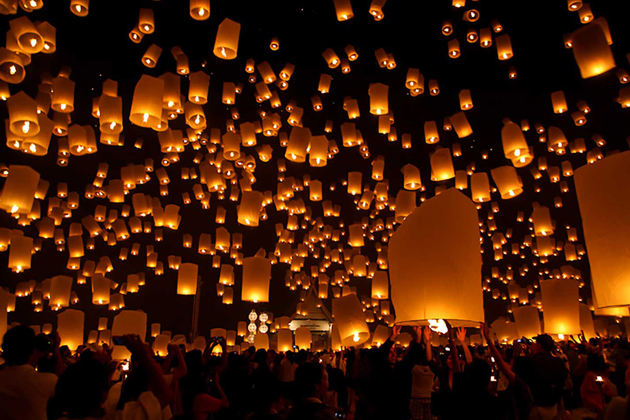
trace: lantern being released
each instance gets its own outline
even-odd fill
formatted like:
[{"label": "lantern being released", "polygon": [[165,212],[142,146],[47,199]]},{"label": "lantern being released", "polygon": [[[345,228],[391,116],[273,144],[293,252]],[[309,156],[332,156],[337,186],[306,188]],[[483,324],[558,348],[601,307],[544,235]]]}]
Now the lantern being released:
[{"label": "lantern being released", "polygon": [[630,209],[630,152],[623,152],[605,158],[592,164],[583,166],[575,171],[574,175],[578,200],[582,217],[585,241],[588,251],[593,288],[598,300],[598,307],[602,308],[630,306],[630,289],[627,282],[630,277],[630,261],[625,257],[630,251],[630,221],[627,216]]},{"label": "lantern being released", "polygon": [[365,321],[365,316],[360,302],[355,294],[350,294],[343,297],[333,300],[333,305],[334,327],[338,330],[342,345],[347,347],[360,345],[367,341],[370,337],[370,333],[367,325]]},{"label": "lantern being released", "polygon": [[543,304],[544,328],[544,332],[550,334],[560,334],[567,335],[580,333],[579,314],[579,282],[569,279],[553,279],[540,282]]},{"label": "lantern being released", "polygon": [[182,263],[179,268],[178,273],[177,294],[182,295],[195,295],[197,290],[198,265],[191,263]]},{"label": "lantern being released", "polygon": [[425,202],[409,216],[391,238],[389,248],[391,296],[396,312],[396,324],[417,325],[432,319],[448,319],[455,325],[475,325],[484,320],[483,301],[482,291],[479,285],[481,278],[481,260],[479,252],[479,228],[476,207],[470,200],[457,190],[452,188]]},{"label": "lantern being released", "polygon": [[84,344],[84,323],[85,315],[82,311],[71,309],[67,309],[57,315],[57,332],[61,340],[60,346],[67,345],[70,351],[74,352],[80,345]]}]

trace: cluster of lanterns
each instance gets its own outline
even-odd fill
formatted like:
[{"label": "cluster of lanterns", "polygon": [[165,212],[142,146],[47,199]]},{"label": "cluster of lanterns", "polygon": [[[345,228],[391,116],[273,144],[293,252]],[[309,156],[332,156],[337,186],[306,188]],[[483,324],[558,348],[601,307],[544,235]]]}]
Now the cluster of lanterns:
[{"label": "cluster of lanterns", "polygon": [[[329,111],[326,96],[341,88],[332,84],[336,70],[346,75],[361,62],[356,48],[347,44],[342,54],[330,47],[321,52],[326,69],[317,76],[315,91],[305,97],[288,89],[293,75],[302,69],[291,63],[245,60],[243,82],[221,81],[221,103],[231,112],[224,129],[211,122],[210,76],[206,70],[191,68],[187,54],[177,45],[170,49],[175,66],[158,77],[144,74],[137,78],[132,97],[119,96],[118,82],[105,79],[99,96],[93,97],[91,115],[99,122],[74,121],[75,97],[87,94],[71,78],[71,70],[64,66],[55,78],[42,71],[36,96],[30,97],[23,85],[27,71],[39,72],[31,62],[32,54],[56,52],[56,29],[46,22],[33,22],[26,13],[44,8],[43,1],[0,0],[0,13],[10,16],[5,48],[0,48],[0,94],[8,113],[5,126],[8,165],[0,168],[3,180],[0,208],[12,218],[13,226],[0,228],[0,252],[8,252],[8,267],[16,276],[29,271],[48,239],[67,257],[66,271],[44,280],[3,283],[0,292],[0,334],[6,324],[5,311],[15,307],[15,298],[30,297],[35,311],[42,311],[45,302],[58,313],[58,329],[68,344],[83,343],[84,313],[69,307],[79,301],[75,286],[91,282],[92,304],[120,312],[127,294],[140,293],[147,280],[177,270],[177,295],[197,295],[201,278],[210,275],[203,257],[212,257],[211,268],[219,273],[215,289],[225,305],[234,304],[237,283],[242,303],[269,303],[273,265],[286,266],[285,286],[300,293],[296,314],[307,316],[305,300],[312,293],[332,306],[332,348],[382,343],[388,335],[386,326],[426,324],[443,333],[446,318],[455,326],[474,326],[485,319],[484,296],[510,301],[506,315],[492,325],[497,337],[532,336],[542,331],[562,335],[595,330],[589,307],[581,302],[582,272],[571,264],[583,259],[588,245],[595,315],[627,316],[630,295],[625,284],[630,268],[621,258],[630,234],[625,218],[630,205],[628,153],[602,152],[607,143],[601,134],[593,133],[590,147],[582,137],[570,141],[561,126],[505,119],[496,127],[506,164],[479,172],[475,161],[461,168],[462,144],[473,135],[476,92],[463,88],[452,101],[458,109],[438,120],[423,120],[419,136],[431,151],[427,161],[401,164],[370,152],[368,137],[379,135],[405,149],[413,148],[412,133],[398,133],[395,115],[398,94],[440,96],[438,80],[425,78],[418,68],[406,68],[404,82],[395,87],[376,81],[364,86],[367,100],[343,97],[343,119],[327,119],[324,128],[307,124],[307,116]],[[163,157],[157,163],[150,157],[118,167],[112,162],[99,162],[93,183],[75,192],[62,180],[43,179],[34,166],[11,164],[11,153],[24,153],[37,160],[54,154],[51,142],[56,143],[56,164],[62,168],[78,157],[99,153],[99,147],[126,147],[124,134],[131,124],[156,139]],[[587,3],[568,0],[568,11],[578,13],[580,27],[564,38],[564,46],[571,50],[582,78],[607,77],[613,69],[620,84],[629,83],[630,77],[614,60],[612,33],[604,17],[595,17]],[[495,47],[498,61],[513,60],[512,40],[498,20],[489,18],[462,0],[453,0],[453,16],[440,26],[449,59],[461,59],[463,49]],[[210,336],[224,336],[232,348],[237,335],[256,347],[268,348],[271,333],[279,349],[311,347],[311,332],[301,326],[292,334],[286,319],[251,310],[248,325],[238,325],[238,331],[219,329]],[[179,255],[162,255],[164,236],[176,235],[188,206],[215,211],[214,232],[181,233],[182,248],[196,248],[200,259],[186,262]],[[543,174],[559,193],[548,206],[535,202],[519,211],[516,222],[530,230],[519,242],[511,228],[499,229],[500,200],[513,200],[528,190],[539,192]],[[138,9],[138,23],[129,33],[130,43],[150,42],[139,60],[148,69],[164,66],[163,48],[149,41],[158,28],[152,8]],[[318,180],[308,168],[321,168],[353,148],[370,164],[369,173],[349,168],[339,184]],[[241,24],[225,16],[217,27],[212,52],[220,60],[240,59]],[[583,99],[571,106],[564,91],[550,92],[549,118],[567,116],[577,130],[587,126],[590,107]],[[275,249],[254,248],[237,230],[258,228],[272,213],[280,214]],[[108,341],[115,332],[146,329],[147,314],[121,310],[120,326],[107,331],[107,321],[89,334],[87,342]],[[147,272],[126,273],[121,285],[106,276],[119,268],[101,250],[103,246],[119,247],[119,260],[144,255]],[[584,236],[577,226],[563,225],[556,219],[574,182],[584,223]],[[276,164],[276,190],[256,189],[258,166]],[[372,58],[385,71],[400,69],[406,60],[377,47]],[[189,15],[196,22],[210,18],[210,0],[189,0]],[[341,22],[356,18],[351,0],[333,0],[336,19]],[[164,352],[168,343],[182,339],[151,325],[155,349]],[[257,117],[244,119],[235,105],[249,100],[261,105]],[[385,19],[386,0],[373,0],[367,12],[377,21]],[[71,0],[70,12],[89,19],[90,0]],[[345,191],[354,203],[347,209],[330,197],[336,189]],[[630,89],[622,87],[616,99],[624,109],[630,107]],[[364,278],[370,281],[370,296],[361,296],[356,287]],[[362,132],[361,120],[374,119],[376,132]],[[584,155],[583,166],[575,170],[567,155]],[[142,188],[148,183],[159,185],[159,196],[147,195]],[[134,238],[153,233],[154,244],[139,245]],[[433,192],[421,177],[422,167],[429,169]],[[545,143],[547,155],[536,156],[534,143]],[[179,196],[172,197],[174,177],[181,177]],[[390,174],[401,171],[402,184],[389,183]],[[280,50],[279,38],[271,37],[270,51]],[[236,215],[237,226],[225,226],[227,215]],[[562,268],[548,268],[562,254]],[[516,67],[509,67],[508,79],[517,78]],[[132,147],[141,150],[145,142],[138,138]],[[223,201],[218,207],[210,203],[213,197]],[[544,309],[544,328],[538,313]]]}]

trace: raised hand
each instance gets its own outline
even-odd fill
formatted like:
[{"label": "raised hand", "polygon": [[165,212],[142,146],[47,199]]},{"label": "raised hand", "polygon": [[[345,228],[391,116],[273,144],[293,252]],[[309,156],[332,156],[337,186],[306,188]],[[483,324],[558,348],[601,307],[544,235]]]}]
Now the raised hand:
[{"label": "raised hand", "polygon": [[433,335],[432,330],[427,326],[426,325],[423,329],[422,334],[423,332],[423,337],[426,343],[431,343]]},{"label": "raised hand", "polygon": [[394,325],[391,332],[390,339],[393,341],[400,333],[402,327],[399,325]]},{"label": "raised hand", "polygon": [[456,329],[456,337],[459,342],[463,345],[465,345],[466,331],[464,327],[460,327]]},{"label": "raised hand", "polygon": [[491,342],[490,335],[489,327],[485,323],[481,322],[480,324],[480,328],[483,335],[485,339],[488,343]]}]

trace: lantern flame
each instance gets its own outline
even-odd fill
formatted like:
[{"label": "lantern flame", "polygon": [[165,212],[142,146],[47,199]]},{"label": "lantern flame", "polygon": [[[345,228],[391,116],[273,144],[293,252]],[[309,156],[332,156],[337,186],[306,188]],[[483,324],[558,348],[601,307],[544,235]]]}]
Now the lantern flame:
[{"label": "lantern flame", "polygon": [[430,329],[438,333],[443,334],[447,333],[448,332],[448,328],[445,323],[443,319],[433,320],[429,319],[429,325]]},{"label": "lantern flame", "polygon": [[146,112],[143,116],[143,122],[146,123],[148,122],[149,114],[147,113]]},{"label": "lantern flame", "polygon": [[358,332],[355,332],[354,335],[353,340],[355,343],[359,341],[360,341],[360,337]]},{"label": "lantern flame", "polygon": [[25,121],[22,127],[22,131],[25,135],[26,134],[30,131],[30,123],[29,121]]}]

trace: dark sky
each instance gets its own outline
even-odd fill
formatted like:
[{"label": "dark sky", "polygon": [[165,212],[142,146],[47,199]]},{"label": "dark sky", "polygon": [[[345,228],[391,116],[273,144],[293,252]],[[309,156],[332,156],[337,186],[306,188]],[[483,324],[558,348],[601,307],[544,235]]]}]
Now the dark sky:
[{"label": "dark sky", "polygon": [[[102,200],[84,200],[82,191],[93,179],[99,162],[108,162],[110,177],[118,177],[120,167],[152,157],[158,168],[161,155],[156,133],[132,125],[127,119],[134,87],[141,74],[156,76],[176,68],[169,49],[179,45],[189,58],[191,71],[198,71],[203,63],[211,76],[209,102],[204,108],[210,127],[224,128],[230,113],[220,100],[223,81],[241,82],[246,86],[236,102],[242,121],[255,121],[259,107],[269,111],[269,104],[257,105],[244,68],[246,58],[269,62],[277,74],[288,61],[296,66],[288,91],[278,91],[282,101],[283,131],[289,132],[284,106],[292,99],[305,109],[304,124],[316,135],[322,134],[326,119],[335,120],[334,132],[327,137],[342,145],[339,125],[348,119],[341,106],[345,95],[358,99],[362,117],[356,121],[373,157],[385,155],[385,172],[393,198],[402,185],[401,167],[410,162],[420,168],[429,198],[438,184],[430,181],[429,154],[436,146],[424,144],[423,121],[436,120],[440,126],[444,117],[459,111],[458,91],[470,88],[475,108],[466,113],[475,133],[460,141],[453,132],[440,131],[440,147],[460,143],[464,156],[454,159],[455,169],[463,169],[474,161],[478,172],[509,164],[503,155],[500,133],[503,117],[561,127],[569,140],[585,137],[589,151],[595,146],[590,136],[599,132],[607,142],[603,152],[626,148],[627,114],[614,100],[621,85],[613,72],[583,81],[571,51],[564,48],[562,36],[581,27],[576,13],[568,12],[565,1],[468,1],[467,8],[477,8],[482,16],[477,23],[462,22],[462,11],[452,8],[449,1],[389,0],[384,8],[385,18],[377,23],[368,13],[369,1],[353,0],[355,18],[347,22],[336,21],[333,1],[212,1],[210,19],[199,23],[189,18],[187,1],[92,1],[89,17],[79,18],[68,11],[68,1],[47,1],[44,8],[27,16],[32,20],[46,20],[57,28],[57,52],[52,55],[34,55],[24,83],[10,88],[13,95],[21,88],[34,97],[42,72],[56,75],[63,64],[72,67],[71,79],[76,81],[74,123],[95,125],[99,122],[91,116],[92,98],[100,94],[102,82],[109,77],[119,82],[119,94],[124,99],[125,147],[99,146],[98,154],[72,158],[66,168],[56,166],[56,137],[46,158],[29,156],[8,149],[2,141],[0,160],[6,164],[28,164],[51,182],[49,196],[56,191],[55,182],[68,182],[69,189],[82,195],[80,209],[73,213],[73,222],[92,212],[97,203],[120,209],[121,205]],[[155,247],[166,267],[167,255],[180,255],[184,262],[198,262],[203,282],[199,332],[207,334],[211,327],[234,329],[254,305],[240,302],[240,268],[236,269],[235,305],[224,306],[214,290],[219,271],[211,268],[211,257],[196,253],[196,239],[200,233],[211,233],[214,241],[216,207],[220,204],[228,209],[227,229],[243,233],[246,258],[262,247],[272,253],[276,239],[274,223],[286,221],[287,215],[267,206],[268,219],[255,229],[236,224],[236,203],[212,198],[210,210],[201,210],[198,201],[183,207],[180,193],[192,190],[192,181],[179,180],[180,167],[192,167],[195,153],[189,146],[178,164],[168,167],[170,196],[162,198],[162,204],[180,204],[183,219],[178,231],[164,230],[165,241]],[[565,240],[563,224],[577,227],[583,244],[580,220],[572,178],[566,178],[571,191],[562,195],[564,208],[553,209],[553,199],[560,194],[558,184],[551,184],[546,176],[534,182],[529,170],[537,161],[519,171],[526,193],[508,202],[493,194],[501,209],[495,218],[500,231],[512,228],[514,233],[508,247],[529,232],[527,223],[516,224],[516,213],[523,210],[529,217],[533,200],[550,207],[557,224],[557,240]],[[177,272],[169,269],[160,278],[147,271],[147,284],[138,294],[125,296],[126,309],[145,309],[151,322],[175,333],[189,333],[193,297],[176,295]],[[325,191],[325,198],[342,205],[342,218],[347,226],[370,213],[357,210],[339,182],[351,171],[360,171],[373,189],[370,160],[362,159],[357,149],[344,149],[323,169],[287,162],[287,176],[301,177],[305,173],[327,185],[337,181],[336,192]],[[33,268],[19,275],[7,269],[8,251],[0,255],[0,285],[13,291],[17,281],[39,280],[66,273],[67,252],[57,253],[50,239],[33,259]],[[377,82],[389,84],[389,101],[398,134],[411,133],[414,148],[406,150],[377,133],[377,119],[369,114],[368,85]],[[630,40],[625,30],[630,3],[616,1],[591,4],[595,17],[605,16],[611,29],[617,66],[628,69],[627,53]],[[514,59],[498,61],[495,47],[484,49],[464,41],[467,28],[487,28],[496,17],[512,40]],[[280,316],[294,313],[299,294],[284,287],[284,273],[288,266],[275,265],[269,303],[255,306]],[[242,23],[238,55],[234,61],[219,60],[211,53],[218,26],[225,17]],[[86,252],[86,260],[109,254],[116,268],[108,277],[122,284],[128,274],[146,270],[144,257],[131,257],[126,261],[118,261],[119,248],[97,241],[97,250]],[[516,269],[525,262],[531,270],[518,281],[523,287],[537,280],[537,271],[529,249],[524,260],[509,255],[497,264],[493,260],[490,240],[485,241],[483,277],[489,277],[492,267]],[[575,127],[568,113],[553,115],[550,92],[564,90],[571,112],[579,99],[586,100],[592,110],[584,127]],[[440,95],[411,97],[403,85],[408,67],[419,68],[426,80],[438,79],[441,91]],[[332,47],[342,59],[347,44],[354,45],[359,55],[348,75],[327,67],[320,53]],[[28,324],[54,323],[55,315],[46,307],[42,313],[33,313],[30,298],[18,299],[17,310],[8,319]],[[86,312],[86,331],[96,328],[98,316],[114,316],[106,307],[92,306],[89,284],[74,287],[82,301],[76,307]],[[138,44],[131,43],[127,34],[137,23],[139,7],[153,8],[157,30]],[[546,156],[551,167],[569,159],[575,169],[585,163],[585,154],[552,155],[531,129],[526,136],[537,157]],[[257,161],[255,190],[276,190],[277,169],[275,159],[268,163]],[[322,72],[333,75],[331,93],[322,97],[325,111],[313,113],[310,103]],[[145,68],[139,59],[152,42],[164,49],[156,69]],[[396,56],[396,70],[379,69],[373,52],[379,47]],[[506,301],[495,301],[484,295],[488,321],[506,314]],[[447,58],[447,41],[453,37],[459,38],[462,51],[459,59]],[[277,139],[258,136],[259,144],[272,144],[275,158],[285,154]],[[153,234],[139,234],[124,243],[128,248],[133,243],[153,244]],[[449,39],[441,34],[442,20],[452,20],[455,32]],[[133,191],[158,196],[157,184],[152,182]],[[192,249],[183,249],[181,235],[188,232],[196,238]],[[369,294],[369,280],[353,279],[362,296]],[[545,266],[551,270],[566,264],[561,252]],[[588,262],[586,258],[576,263],[588,283]],[[16,229],[14,220],[0,214],[0,225]],[[272,37],[279,37],[280,49],[275,53],[267,47]],[[519,78],[510,81],[507,76],[510,65],[516,67]],[[321,216],[321,204],[311,203],[314,217]],[[145,139],[142,151],[132,147],[137,138]],[[478,214],[484,221],[490,208],[486,203]],[[35,226],[23,228],[26,235],[37,236]],[[170,127],[185,129],[181,116]],[[376,254],[371,245],[365,253],[374,261]],[[187,81],[182,78],[182,92],[187,92]],[[6,33],[9,18],[0,22]],[[325,222],[336,227],[338,221],[331,218]],[[494,279],[492,286],[508,290]],[[481,160],[482,151],[488,151],[488,160]],[[0,104],[0,111],[6,119],[6,107]],[[542,192],[533,192],[536,183]]]}]

